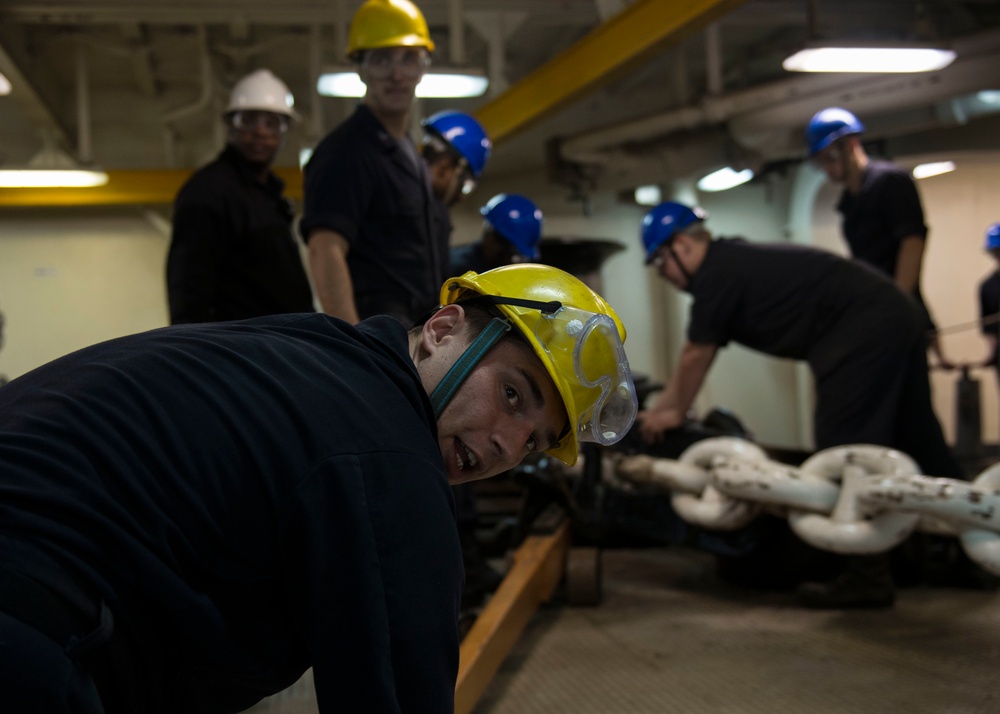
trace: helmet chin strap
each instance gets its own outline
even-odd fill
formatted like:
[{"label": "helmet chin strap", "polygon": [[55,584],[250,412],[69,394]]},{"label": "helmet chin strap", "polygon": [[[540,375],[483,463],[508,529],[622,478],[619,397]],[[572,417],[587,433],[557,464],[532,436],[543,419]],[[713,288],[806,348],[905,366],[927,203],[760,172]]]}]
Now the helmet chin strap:
[{"label": "helmet chin strap", "polygon": [[[432,392],[430,398],[435,414],[435,418],[439,418],[447,405],[474,368],[512,326],[507,319],[495,316],[453,365]],[[511,305],[536,309],[546,314],[556,313],[563,305],[558,301],[543,302],[502,296],[480,295],[470,301],[490,305]]]},{"label": "helmet chin strap", "polygon": [[442,413],[461,385],[485,355],[511,327],[510,323],[506,320],[495,316],[487,326],[452,366],[433,391],[430,397],[436,418],[440,418]]},{"label": "helmet chin strap", "polygon": [[692,275],[681,261],[673,246],[673,241],[671,240],[667,245],[667,249],[676,264],[677,264],[678,268],[684,277],[687,284],[689,286],[693,276]]}]

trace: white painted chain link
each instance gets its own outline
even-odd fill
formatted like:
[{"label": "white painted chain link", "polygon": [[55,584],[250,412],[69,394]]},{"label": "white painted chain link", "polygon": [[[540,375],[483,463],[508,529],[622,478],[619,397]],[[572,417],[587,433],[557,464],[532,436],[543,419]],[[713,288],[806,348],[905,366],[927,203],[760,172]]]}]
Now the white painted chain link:
[{"label": "white painted chain link", "polygon": [[770,460],[761,448],[736,437],[718,437],[695,442],[676,460],[639,455],[620,458],[615,465],[615,475],[624,481],[651,486],[672,493],[673,508],[687,522],[712,530],[733,530],[743,527],[763,511],[785,516],[796,535],[815,547],[845,554],[870,554],[886,551],[902,542],[913,530],[958,536],[969,558],[991,573],[1000,576],[1000,463],[986,469],[971,482],[920,475],[918,465],[902,451],[864,444],[835,447],[818,452],[796,468]]}]

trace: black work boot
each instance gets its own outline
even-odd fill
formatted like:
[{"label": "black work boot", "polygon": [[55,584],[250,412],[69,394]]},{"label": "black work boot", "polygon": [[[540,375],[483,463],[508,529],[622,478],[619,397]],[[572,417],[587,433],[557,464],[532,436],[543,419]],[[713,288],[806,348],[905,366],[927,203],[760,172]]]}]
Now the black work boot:
[{"label": "black work boot", "polygon": [[890,571],[888,556],[882,554],[871,556],[849,556],[844,573],[826,583],[801,583],[796,590],[796,599],[803,607],[826,609],[855,608],[879,608],[892,606],[894,602],[895,590]]}]

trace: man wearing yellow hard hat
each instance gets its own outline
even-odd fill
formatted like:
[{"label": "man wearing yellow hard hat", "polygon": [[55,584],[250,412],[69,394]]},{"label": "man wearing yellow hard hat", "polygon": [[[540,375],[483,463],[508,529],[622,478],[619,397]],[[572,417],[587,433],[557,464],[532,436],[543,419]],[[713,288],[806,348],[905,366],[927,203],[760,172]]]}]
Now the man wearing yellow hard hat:
[{"label": "man wearing yellow hard hat", "polygon": [[435,236],[428,172],[408,132],[416,88],[429,66],[434,45],[420,9],[408,0],[366,0],[352,18],[347,52],[367,90],[355,112],[320,142],[305,168],[304,212],[299,229],[308,246],[309,267],[322,311],[352,322],[377,314],[391,314],[409,326],[436,304],[437,290],[445,278],[446,248]]},{"label": "man wearing yellow hard hat", "polygon": [[553,267],[524,264],[453,277],[440,288],[440,306],[408,331],[393,317],[378,316],[353,325],[316,312],[168,327],[91,346],[21,376],[0,389],[0,661],[0,701],[8,712],[236,712],[291,685],[312,666],[319,712],[452,712],[458,665],[462,561],[450,485],[494,475],[541,451],[572,465],[582,441],[613,444],[628,432],[637,411],[636,396],[623,346],[626,330],[612,308],[580,280]]}]

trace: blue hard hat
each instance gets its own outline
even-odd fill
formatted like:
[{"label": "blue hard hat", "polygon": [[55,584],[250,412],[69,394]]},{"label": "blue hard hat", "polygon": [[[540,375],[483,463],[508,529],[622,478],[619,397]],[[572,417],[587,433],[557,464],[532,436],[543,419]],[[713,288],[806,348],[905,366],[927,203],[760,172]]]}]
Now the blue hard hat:
[{"label": "blue hard hat", "polygon": [[437,113],[422,122],[424,129],[439,136],[459,153],[466,160],[474,178],[479,178],[490,155],[492,144],[485,131],[476,119],[466,113],[450,110]]},{"label": "blue hard hat", "polygon": [[864,127],[854,114],[845,109],[835,107],[831,107],[816,113],[809,122],[806,131],[806,141],[810,156],[815,155],[830,145],[839,138],[854,134],[859,134],[864,131]]},{"label": "blue hard hat", "polygon": [[993,223],[987,229],[985,237],[985,250],[990,251],[1000,248],[1000,223]]},{"label": "blue hard hat", "polygon": [[479,210],[494,230],[511,243],[521,255],[533,260],[539,257],[537,245],[541,235],[543,215],[534,203],[525,197],[517,194],[498,194]]},{"label": "blue hard hat", "polygon": [[680,203],[668,201],[661,203],[649,211],[642,220],[641,238],[646,251],[646,263],[651,263],[658,249],[664,244],[672,239],[676,233],[697,222],[703,221],[707,218],[707,214],[703,209],[696,207],[689,207]]}]

